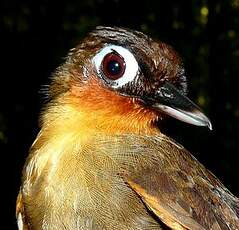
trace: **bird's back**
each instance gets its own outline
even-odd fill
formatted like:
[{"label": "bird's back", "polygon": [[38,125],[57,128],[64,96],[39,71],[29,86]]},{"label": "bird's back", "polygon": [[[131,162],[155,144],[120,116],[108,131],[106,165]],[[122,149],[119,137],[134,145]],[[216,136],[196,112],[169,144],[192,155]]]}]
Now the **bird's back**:
[{"label": "bird's back", "polygon": [[[62,145],[59,154],[48,155],[48,160],[36,158],[36,154],[31,154],[26,165],[21,192],[27,222],[36,229],[161,229],[160,218],[167,224],[165,218],[172,222],[175,218],[184,227],[190,229],[238,229],[239,201],[208,171],[193,157],[184,148],[162,134],[156,136],[145,136],[128,134],[111,136],[98,134],[83,144],[72,143],[70,149]],[[152,198],[158,202],[157,209],[147,199]],[[43,161],[45,165],[40,173],[35,171]],[[39,151],[35,145],[31,151]],[[153,211],[157,216],[153,215]]]}]

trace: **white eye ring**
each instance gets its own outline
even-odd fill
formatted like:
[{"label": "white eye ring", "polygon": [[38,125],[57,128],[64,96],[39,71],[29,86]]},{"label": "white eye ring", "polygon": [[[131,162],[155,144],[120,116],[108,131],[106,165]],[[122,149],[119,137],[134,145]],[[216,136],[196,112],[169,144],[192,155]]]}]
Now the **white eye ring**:
[{"label": "white eye ring", "polygon": [[[92,60],[95,67],[98,75],[102,77],[105,81],[110,83],[113,88],[117,88],[122,86],[134,80],[138,73],[139,69],[138,64],[133,54],[128,50],[127,49],[120,46],[114,45],[108,45],[103,48],[94,56]],[[117,53],[124,59],[125,65],[125,69],[124,74],[120,78],[116,80],[112,80],[105,77],[102,71],[102,62],[104,58],[107,54],[112,53],[112,52],[116,52]]]}]

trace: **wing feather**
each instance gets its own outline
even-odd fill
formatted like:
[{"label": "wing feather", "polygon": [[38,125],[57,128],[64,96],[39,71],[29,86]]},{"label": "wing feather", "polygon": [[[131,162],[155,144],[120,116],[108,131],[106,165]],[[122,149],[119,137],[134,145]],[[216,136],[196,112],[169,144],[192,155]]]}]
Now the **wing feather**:
[{"label": "wing feather", "polygon": [[18,229],[21,230],[28,230],[30,229],[27,220],[25,213],[23,199],[21,191],[20,191],[17,198],[16,205],[16,214]]},{"label": "wing feather", "polygon": [[122,174],[125,181],[141,198],[147,207],[167,225],[173,229],[215,229],[230,230],[239,229],[239,200],[227,190],[225,186],[208,170],[193,157],[188,151],[171,139],[161,134],[157,137],[151,136],[141,136],[131,135],[117,136],[112,141],[112,137],[109,144],[104,140],[105,151],[110,151],[115,155],[111,155],[120,163],[123,170]]}]

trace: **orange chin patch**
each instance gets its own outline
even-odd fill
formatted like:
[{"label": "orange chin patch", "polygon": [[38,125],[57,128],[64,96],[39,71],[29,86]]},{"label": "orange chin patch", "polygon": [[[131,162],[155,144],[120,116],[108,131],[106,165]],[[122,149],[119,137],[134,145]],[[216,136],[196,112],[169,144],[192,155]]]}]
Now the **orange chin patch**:
[{"label": "orange chin patch", "polygon": [[70,92],[67,97],[68,102],[72,105],[84,115],[82,119],[84,123],[89,125],[90,127],[93,126],[98,129],[102,129],[107,132],[112,133],[145,133],[149,134],[153,132],[158,132],[157,128],[154,125],[154,121],[157,120],[158,116],[156,112],[147,108],[140,104],[138,99],[120,95],[116,92],[112,91],[101,85],[101,83],[96,79],[91,79],[85,85],[81,86],[73,85]]}]

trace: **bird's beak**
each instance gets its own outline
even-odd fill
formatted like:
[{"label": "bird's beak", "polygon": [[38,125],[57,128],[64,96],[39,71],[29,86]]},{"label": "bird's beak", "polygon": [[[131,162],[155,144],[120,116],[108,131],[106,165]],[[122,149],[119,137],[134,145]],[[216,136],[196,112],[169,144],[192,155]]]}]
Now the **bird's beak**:
[{"label": "bird's beak", "polygon": [[200,126],[207,126],[211,131],[212,129],[212,125],[208,117],[202,112],[200,108],[187,97],[183,95],[171,84],[167,82],[162,86],[160,88],[151,98],[151,96],[143,98],[144,102],[149,105],[153,108],[184,122],[195,125]]}]

